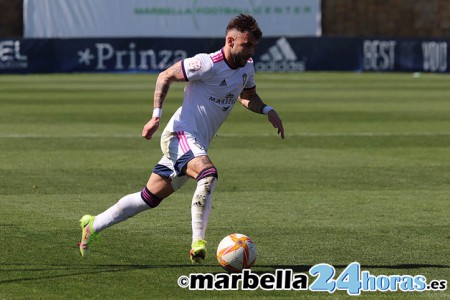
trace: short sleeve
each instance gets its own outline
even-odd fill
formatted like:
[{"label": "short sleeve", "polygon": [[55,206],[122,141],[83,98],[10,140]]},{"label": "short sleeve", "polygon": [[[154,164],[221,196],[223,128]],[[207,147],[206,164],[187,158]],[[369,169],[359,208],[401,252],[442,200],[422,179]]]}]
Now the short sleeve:
[{"label": "short sleeve", "polygon": [[198,54],[193,57],[187,58],[182,61],[182,68],[184,77],[186,81],[192,81],[199,80],[203,78],[208,76],[209,73],[213,66],[213,63],[209,55],[205,54]]}]

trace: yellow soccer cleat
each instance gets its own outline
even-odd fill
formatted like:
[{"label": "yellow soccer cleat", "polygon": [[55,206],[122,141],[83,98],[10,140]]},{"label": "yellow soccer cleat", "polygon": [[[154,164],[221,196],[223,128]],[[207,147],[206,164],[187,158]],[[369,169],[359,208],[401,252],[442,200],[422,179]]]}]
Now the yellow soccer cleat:
[{"label": "yellow soccer cleat", "polygon": [[90,215],[85,215],[81,218],[80,223],[80,225],[82,229],[82,235],[81,240],[79,244],[80,252],[83,257],[85,257],[89,255],[89,248],[91,245],[92,241],[96,239],[97,238],[97,234],[95,233],[93,228],[93,224],[95,217]]},{"label": "yellow soccer cleat", "polygon": [[206,256],[207,251],[206,248],[206,243],[208,243],[204,240],[199,240],[197,241],[192,243],[192,247],[190,251],[190,258],[192,263],[195,264],[199,264],[203,262]]}]

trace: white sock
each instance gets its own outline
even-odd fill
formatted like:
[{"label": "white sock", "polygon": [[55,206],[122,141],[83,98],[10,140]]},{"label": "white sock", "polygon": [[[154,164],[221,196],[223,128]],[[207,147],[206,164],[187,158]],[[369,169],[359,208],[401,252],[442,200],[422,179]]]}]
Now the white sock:
[{"label": "white sock", "polygon": [[205,239],[205,234],[210,214],[212,207],[212,193],[216,185],[217,181],[216,177],[206,177],[197,181],[197,187],[194,194],[192,201],[191,211],[192,219],[192,241],[203,240]]},{"label": "white sock", "polygon": [[141,212],[151,208],[144,201],[141,196],[141,191],[136,193],[127,195],[122,198],[114,205],[102,213],[96,216],[94,220],[93,227],[96,234],[103,230],[113,225],[123,221]]}]

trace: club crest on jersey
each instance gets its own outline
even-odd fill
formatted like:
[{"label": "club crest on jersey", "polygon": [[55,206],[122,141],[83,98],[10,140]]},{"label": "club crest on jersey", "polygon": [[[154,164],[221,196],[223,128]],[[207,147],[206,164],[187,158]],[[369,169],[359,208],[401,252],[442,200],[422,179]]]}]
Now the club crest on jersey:
[{"label": "club crest on jersey", "polygon": [[247,75],[245,72],[242,76],[243,82],[243,87],[246,83],[247,79]]},{"label": "club crest on jersey", "polygon": [[195,72],[201,69],[201,63],[199,59],[197,58],[193,58],[189,60],[188,69],[190,70],[188,71]]}]

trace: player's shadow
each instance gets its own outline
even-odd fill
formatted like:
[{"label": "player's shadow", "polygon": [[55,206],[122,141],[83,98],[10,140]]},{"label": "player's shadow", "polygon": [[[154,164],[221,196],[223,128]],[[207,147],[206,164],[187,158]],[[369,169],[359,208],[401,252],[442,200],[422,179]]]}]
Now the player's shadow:
[{"label": "player's shadow", "polygon": [[[193,265],[149,265],[127,264],[114,264],[92,265],[77,265],[49,264],[45,265],[11,264],[0,264],[0,266],[8,266],[7,270],[1,269],[2,273],[26,272],[29,274],[24,277],[7,279],[0,279],[0,285],[14,283],[19,283],[37,280],[61,278],[77,276],[94,275],[104,273],[129,272],[130,271],[150,269],[167,269],[171,268],[176,269],[192,269]],[[196,266],[196,268],[202,268],[211,267],[211,265],[205,265],[201,266]],[[35,272],[39,273],[39,276],[31,276]],[[49,274],[42,274],[42,272],[46,272]],[[184,272],[189,274],[189,271]]]}]

